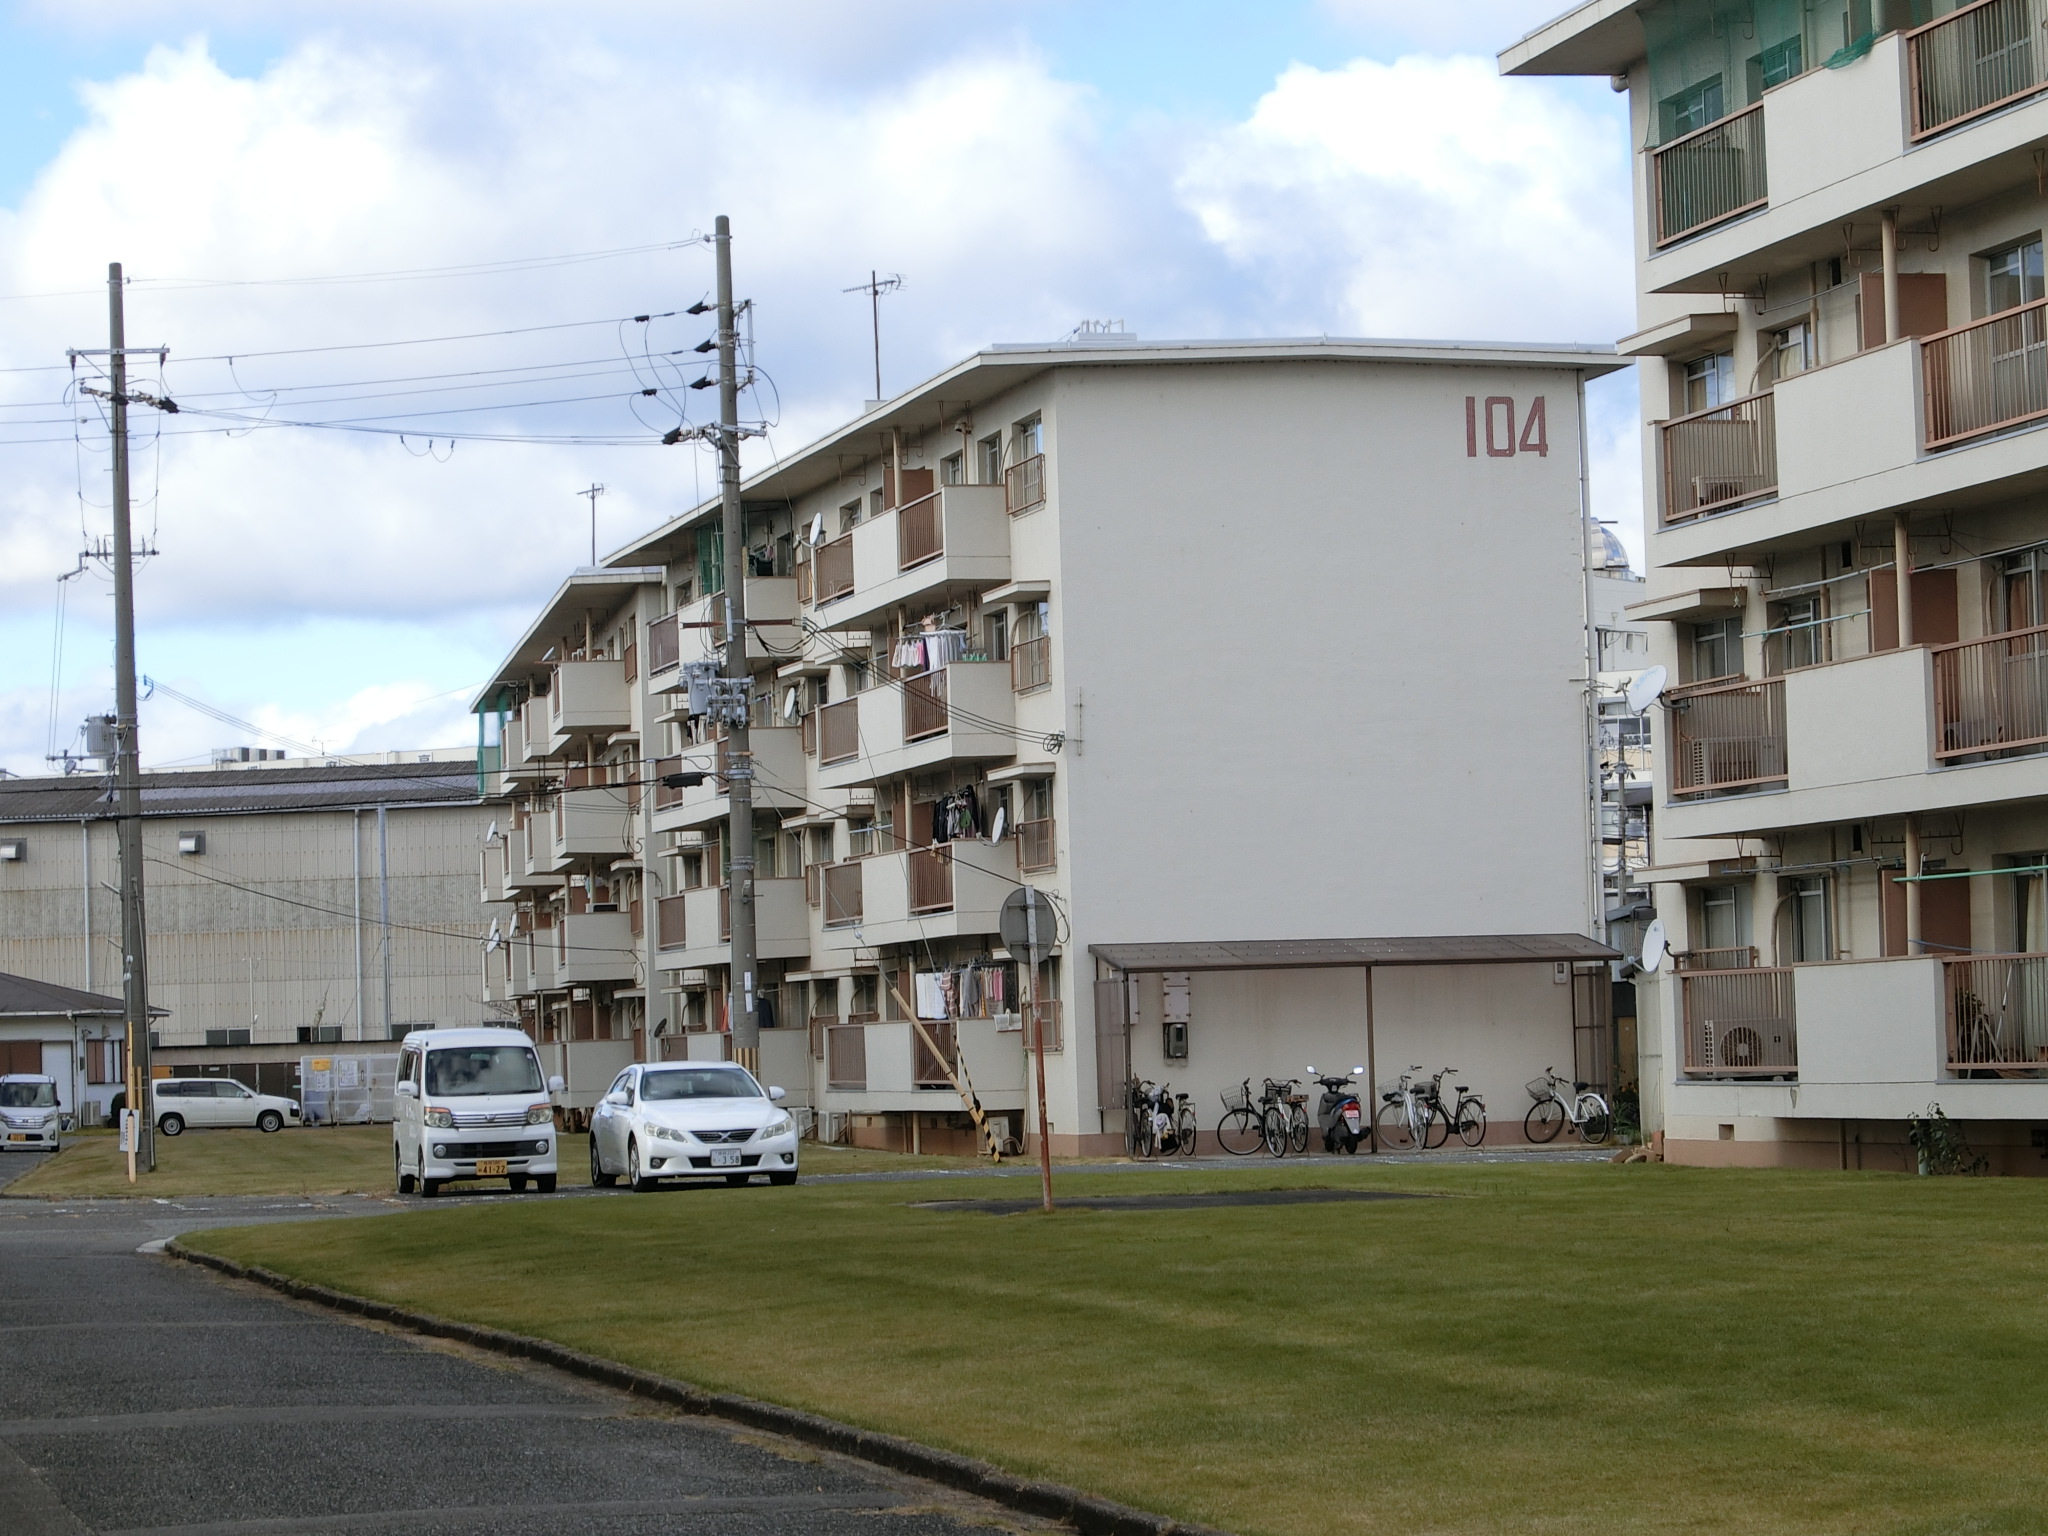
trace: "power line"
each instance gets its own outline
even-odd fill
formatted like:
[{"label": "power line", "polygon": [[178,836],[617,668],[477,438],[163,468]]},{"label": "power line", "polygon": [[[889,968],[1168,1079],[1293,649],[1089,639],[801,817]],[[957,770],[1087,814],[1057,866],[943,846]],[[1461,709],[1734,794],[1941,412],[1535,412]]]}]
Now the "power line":
[{"label": "power line", "polygon": [[458,341],[496,338],[628,323],[645,323],[655,319],[673,317],[677,312],[672,311],[574,322],[564,322],[471,333],[381,341],[229,353],[181,358],[182,362],[232,362],[264,357],[308,355],[422,345],[435,345]]}]

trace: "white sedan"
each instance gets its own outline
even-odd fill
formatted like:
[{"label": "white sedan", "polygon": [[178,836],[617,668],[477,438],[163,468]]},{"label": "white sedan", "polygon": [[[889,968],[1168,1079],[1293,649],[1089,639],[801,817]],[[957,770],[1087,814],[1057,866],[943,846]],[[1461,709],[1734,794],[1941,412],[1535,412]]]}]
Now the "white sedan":
[{"label": "white sedan", "polygon": [[722,1177],[732,1185],[746,1184],[754,1173],[766,1173],[771,1184],[790,1185],[798,1180],[797,1130],[791,1116],[776,1105],[785,1093],[780,1087],[763,1088],[748,1070],[733,1063],[636,1064],[622,1073],[592,1113],[590,1140],[591,1182],[600,1187],[611,1186],[623,1177],[635,1191],[647,1191],[669,1178]]}]

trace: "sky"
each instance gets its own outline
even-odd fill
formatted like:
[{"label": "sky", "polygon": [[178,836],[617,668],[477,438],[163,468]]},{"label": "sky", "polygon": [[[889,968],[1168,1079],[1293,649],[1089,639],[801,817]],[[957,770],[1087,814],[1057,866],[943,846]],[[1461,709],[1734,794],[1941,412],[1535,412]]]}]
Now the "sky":
[{"label": "sky", "polygon": [[[179,402],[179,414],[135,410],[135,529],[154,551],[137,573],[138,668],[164,687],[141,706],[146,764],[204,763],[213,747],[293,742],[335,753],[456,745],[475,739],[466,704],[548,593],[590,555],[592,483],[602,551],[698,502],[712,480],[702,449],[657,446],[659,432],[716,397],[688,390],[705,324],[680,313],[712,287],[704,231],[731,215],[738,291],[751,301],[765,438],[748,445],[752,470],[856,413],[874,386],[867,303],[844,291],[872,270],[903,275],[882,309],[883,390],[892,395],[988,343],[1053,340],[1085,320],[1118,320],[1144,338],[1329,335],[1607,342],[1633,329],[1625,104],[1602,80],[1500,80],[1492,55],[1555,12],[1560,0],[1004,0],[768,0],[764,3],[357,0],[347,6],[229,0],[0,1],[0,769],[34,774],[112,699],[111,578],[81,551],[110,530],[111,477],[97,360],[67,365],[67,349],[107,345],[107,264],[124,263],[128,345],[169,349],[138,362],[133,387]],[[1593,385],[1593,500],[1641,563],[1641,475],[1633,373]]]}]

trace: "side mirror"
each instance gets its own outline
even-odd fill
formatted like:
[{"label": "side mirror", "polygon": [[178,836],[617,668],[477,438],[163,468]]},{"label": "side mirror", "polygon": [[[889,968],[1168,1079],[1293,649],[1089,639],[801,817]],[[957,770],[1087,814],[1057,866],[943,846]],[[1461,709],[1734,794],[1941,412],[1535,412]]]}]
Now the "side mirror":
[{"label": "side mirror", "polygon": [[768,1096],[771,1101],[779,1101],[786,1098],[786,1092],[781,1086],[769,1086],[768,1091]]},{"label": "side mirror", "polygon": [[564,1091],[565,1085],[563,1077],[558,1074],[549,1077],[547,1081],[548,1090],[550,1094],[559,1094]]},{"label": "side mirror", "polygon": [[622,1091],[616,1091],[605,1094],[603,1102],[608,1105],[622,1107],[626,1106],[629,1102],[626,1094]]},{"label": "side mirror", "polygon": [[414,1082],[401,1080],[395,1086],[394,1091],[395,1097],[410,1098],[417,1097],[418,1089]]}]

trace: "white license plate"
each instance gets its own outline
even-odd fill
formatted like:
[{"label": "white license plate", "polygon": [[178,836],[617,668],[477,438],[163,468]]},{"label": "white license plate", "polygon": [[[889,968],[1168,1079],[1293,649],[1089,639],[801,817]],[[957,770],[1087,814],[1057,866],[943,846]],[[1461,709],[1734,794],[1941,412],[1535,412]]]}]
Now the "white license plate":
[{"label": "white license plate", "polygon": [[741,1153],[738,1148],[719,1147],[711,1149],[711,1166],[715,1168],[733,1168],[741,1166]]},{"label": "white license plate", "polygon": [[479,1159],[476,1164],[476,1174],[481,1177],[504,1176],[508,1171],[508,1162],[503,1159]]}]

